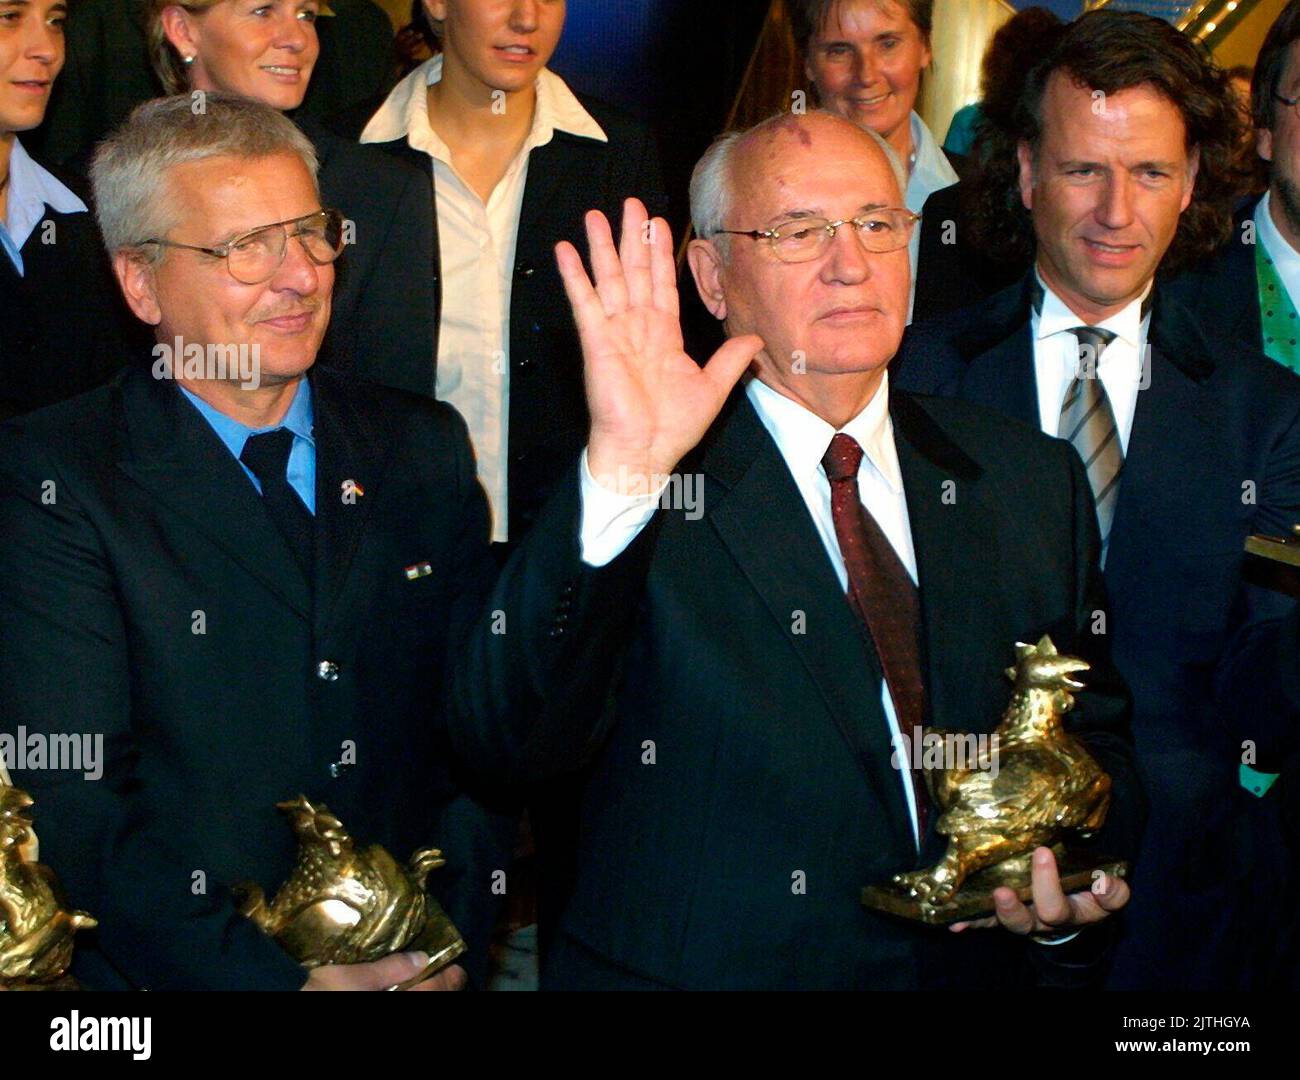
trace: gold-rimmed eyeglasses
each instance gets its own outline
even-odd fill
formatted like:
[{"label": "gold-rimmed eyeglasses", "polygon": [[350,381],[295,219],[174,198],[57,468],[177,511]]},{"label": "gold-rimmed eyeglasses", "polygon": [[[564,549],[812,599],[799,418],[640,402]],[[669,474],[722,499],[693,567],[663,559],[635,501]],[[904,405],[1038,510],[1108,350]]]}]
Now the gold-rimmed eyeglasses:
[{"label": "gold-rimmed eyeglasses", "polygon": [[155,245],[196,251],[225,260],[230,274],[240,283],[254,285],[268,281],[283,263],[290,237],[298,239],[309,259],[318,266],[336,261],[344,248],[343,215],[337,210],[324,209],[298,218],[262,226],[236,236],[226,243],[212,247],[205,247],[156,238],[142,241],[136,246]]},{"label": "gold-rimmed eyeglasses", "polygon": [[766,240],[778,258],[787,263],[809,261],[821,256],[841,226],[852,225],[861,244],[868,252],[885,253],[908,246],[913,230],[922,217],[904,208],[882,208],[853,218],[831,221],[820,218],[799,218],[778,225],[771,229],[746,231],[721,229],[716,232],[731,235],[746,236],[759,240]]}]

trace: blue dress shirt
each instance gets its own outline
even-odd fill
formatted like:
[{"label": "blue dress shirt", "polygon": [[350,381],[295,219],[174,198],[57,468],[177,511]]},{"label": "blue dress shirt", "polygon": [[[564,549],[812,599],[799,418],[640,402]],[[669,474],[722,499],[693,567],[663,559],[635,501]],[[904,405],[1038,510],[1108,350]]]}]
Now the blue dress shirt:
[{"label": "blue dress shirt", "polygon": [[45,215],[46,206],[59,213],[88,212],[85,203],[28,155],[16,137],[10,155],[6,222],[0,222],[0,246],[21,276],[26,276],[21,250]]},{"label": "blue dress shirt", "polygon": [[[287,466],[286,479],[310,512],[315,514],[315,487],[316,457],[313,433],[314,419],[310,382],[304,377],[299,382],[297,392],[281,424],[266,428],[251,428],[226,415],[181,386],[180,390],[204,418],[238,462],[249,436],[276,430],[281,427],[288,428],[294,435]],[[253,472],[241,460],[240,465],[260,496],[262,487]]]}]

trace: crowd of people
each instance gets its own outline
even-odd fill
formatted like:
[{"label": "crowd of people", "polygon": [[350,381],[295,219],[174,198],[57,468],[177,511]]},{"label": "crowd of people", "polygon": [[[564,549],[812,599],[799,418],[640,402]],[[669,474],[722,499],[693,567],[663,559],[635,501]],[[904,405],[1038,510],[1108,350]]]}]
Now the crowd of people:
[{"label": "crowd of people", "polygon": [[[690,177],[691,232],[679,267],[654,131],[572,88],[547,66],[565,28],[565,0],[422,0],[401,52],[340,45],[387,34],[370,5],[309,0],[146,0],[142,22],[124,0],[0,0],[0,730],[25,740],[98,739],[100,775],[63,761],[7,771],[33,798],[42,859],[99,927],[79,936],[74,972],[85,987],[118,989],[387,989],[422,968],[418,954],[305,970],[238,910],[239,883],[284,881],[295,844],[274,806],[301,793],[398,857],[436,843],[447,861],[429,883],[470,947],[420,990],[489,985],[493,932],[513,891],[521,818],[535,847],[541,986],[559,989],[1233,989],[1300,988],[1300,608],[1289,572],[1244,551],[1252,534],[1289,537],[1300,516],[1300,0],[1286,4],[1249,71],[1228,72],[1166,20],[1102,8],[1066,23],[1037,7],[1017,13],[991,41],[979,103],[959,114],[942,147],[916,110],[931,52],[934,0],[785,0],[812,104],[718,136]],[[1111,778],[1108,816],[1080,848],[1132,866],[1067,891],[1052,847],[1032,853],[1032,897],[996,890],[993,914],[936,928],[864,908],[861,888],[936,863],[953,823],[898,746],[932,728],[991,733],[1006,706],[1017,645],[1042,640],[1088,663],[1067,725]],[[686,350],[684,304],[703,306],[716,338]],[[46,115],[66,60],[77,85]]]}]

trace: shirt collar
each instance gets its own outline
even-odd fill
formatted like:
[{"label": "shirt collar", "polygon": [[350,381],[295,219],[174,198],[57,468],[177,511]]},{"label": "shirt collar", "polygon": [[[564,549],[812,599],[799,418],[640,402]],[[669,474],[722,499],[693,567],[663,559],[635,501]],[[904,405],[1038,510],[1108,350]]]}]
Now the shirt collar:
[{"label": "shirt collar", "polygon": [[[364,143],[387,142],[405,137],[411,146],[449,163],[450,154],[444,142],[432,128],[428,115],[426,89],[441,79],[443,58],[441,54],[423,63],[407,75],[394,89],[363,130],[360,141]],[[536,102],[532,126],[523,148],[523,153],[549,142],[556,130],[607,143],[607,135],[560,77],[544,67],[538,75]]]},{"label": "shirt collar", "polygon": [[286,428],[296,436],[304,439],[313,446],[314,414],[310,381],[305,377],[298,381],[298,389],[282,422],[272,427],[260,428],[251,428],[217,409],[183,386],[178,387],[210,425],[236,459],[240,458],[250,435]]},{"label": "shirt collar", "polygon": [[914,110],[910,117],[914,154],[905,200],[909,210],[919,214],[928,196],[935,191],[957,184],[959,177],[926,124]]},{"label": "shirt collar", "polygon": [[1254,213],[1257,238],[1277,269],[1289,292],[1293,292],[1293,283],[1300,287],[1300,252],[1296,251],[1277,228],[1271,213],[1271,192],[1266,192],[1259,202]]},{"label": "shirt collar", "polygon": [[[1072,332],[1084,323],[1042,279],[1036,268],[1034,272],[1042,287],[1044,295],[1041,313],[1034,315],[1036,321],[1035,338],[1041,340],[1066,332]],[[1097,328],[1108,330],[1138,351],[1142,348],[1143,328],[1147,317],[1142,308],[1154,284],[1149,282],[1145,291],[1122,310],[1100,323],[1096,324]]]},{"label": "shirt collar", "polygon": [[[792,473],[797,478],[819,474],[824,477],[821,462],[837,430],[802,405],[755,378],[751,378],[745,390],[764,425],[772,436]],[[903,493],[902,478],[888,410],[889,384],[886,370],[876,393],[866,408],[839,430],[853,437],[864,450],[864,462],[869,463],[894,494]]]},{"label": "shirt collar", "polygon": [[19,139],[15,138],[10,155],[8,204],[6,228],[17,247],[21,249],[44,216],[46,205],[56,212],[65,214],[89,212],[86,204],[48,171],[33,160],[26,152]]}]

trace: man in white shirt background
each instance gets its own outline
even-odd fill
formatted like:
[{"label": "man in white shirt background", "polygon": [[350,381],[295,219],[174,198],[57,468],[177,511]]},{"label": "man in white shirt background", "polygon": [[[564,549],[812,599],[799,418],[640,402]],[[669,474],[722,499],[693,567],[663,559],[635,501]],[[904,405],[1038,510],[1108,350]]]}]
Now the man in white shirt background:
[{"label": "man in white shirt background", "polygon": [[[1005,706],[1012,643],[1049,631],[1060,649],[1092,661],[1074,726],[1116,782],[1106,844],[1126,851],[1140,829],[1141,799],[1130,768],[1126,693],[1089,623],[1100,608],[1097,529],[1082,469],[1069,448],[960,402],[922,401],[891,391],[886,371],[907,320],[910,214],[902,204],[902,179],[876,136],[825,112],[774,119],[717,141],[695,169],[690,264],[703,302],[725,325],[730,349],[757,349],[746,388],[736,390],[694,451],[662,450],[661,373],[695,370],[683,348],[669,238],[642,243],[643,208],[629,202],[618,251],[602,216],[588,215],[594,291],[571,245],[558,251],[589,369],[626,371],[622,409],[645,415],[643,466],[630,474],[591,449],[524,544],[529,553],[580,517],[584,528],[570,569],[554,544],[551,577],[576,583],[555,606],[549,637],[531,641],[481,625],[468,642],[449,731],[458,754],[478,772],[517,782],[569,776],[583,788],[577,878],[541,973],[544,988],[827,988],[1011,987],[1088,977],[1103,939],[1090,926],[1127,902],[1127,885],[1110,879],[1093,892],[1064,897],[1049,851],[1036,854],[1034,905],[1001,893],[996,918],[947,932],[908,926],[862,908],[860,886],[933,861],[943,846],[923,787],[891,763],[894,734],[923,723],[988,732]],[[584,652],[586,690],[550,701],[536,662],[591,620],[583,576],[628,578],[628,565],[645,567],[645,589],[603,599],[604,631]],[[537,595],[518,560],[508,563],[491,604],[512,626],[536,613]],[[700,479],[702,514],[677,505],[653,479],[678,469]]]},{"label": "man in white shirt background", "polygon": [[1203,989],[1270,985],[1287,972],[1289,857],[1278,835],[1276,803],[1247,793],[1238,780],[1242,763],[1272,771],[1294,751],[1300,696],[1296,690],[1298,616],[1294,600],[1256,585],[1242,548],[1250,533],[1286,534],[1300,515],[1300,381],[1259,353],[1224,342],[1218,328],[1163,287],[1157,269],[1207,250],[1231,223],[1231,163],[1239,123],[1225,76],[1170,24],[1148,16],[1102,10],[1072,22],[1027,78],[1019,111],[1031,124],[1011,134],[1004,199],[1015,193],[1025,210],[1003,226],[1008,235],[1023,229],[1037,259],[1022,281],[979,305],[912,327],[898,366],[900,386],[977,401],[1073,443],[1087,469],[1102,538],[1114,657],[1134,696],[1134,735],[1152,809],[1109,985],[1119,988]]}]

